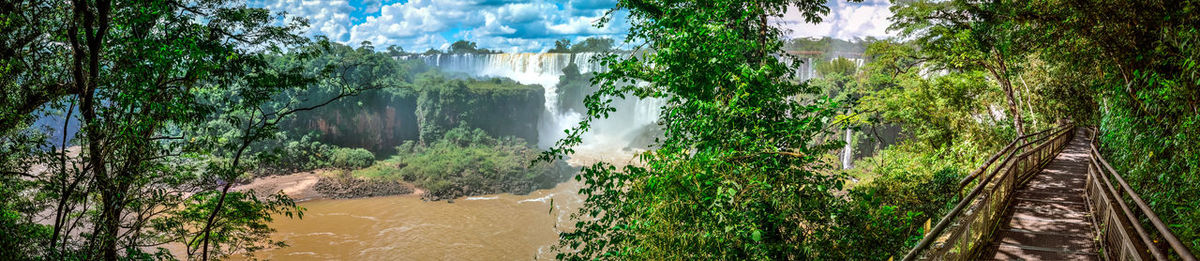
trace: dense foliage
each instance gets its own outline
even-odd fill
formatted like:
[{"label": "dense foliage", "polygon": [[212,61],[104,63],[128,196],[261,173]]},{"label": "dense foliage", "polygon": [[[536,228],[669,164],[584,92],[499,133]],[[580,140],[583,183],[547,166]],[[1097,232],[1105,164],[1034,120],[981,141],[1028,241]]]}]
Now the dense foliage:
[{"label": "dense foliage", "polygon": [[375,160],[375,156],[371,152],[361,148],[340,148],[330,151],[330,157],[331,165],[334,167],[346,169],[354,169],[363,168],[372,165]]},{"label": "dense foliage", "polygon": [[1127,1],[1095,0],[1081,2],[1061,1],[1009,3],[1018,11],[1013,16],[1014,23],[1040,24],[1042,28],[1034,33],[1039,57],[1046,62],[1046,72],[1064,80],[1052,83],[1052,102],[1073,106],[1069,112],[1078,121],[1096,125],[1100,128],[1103,153],[1151,207],[1194,252],[1200,252],[1200,200],[1200,131],[1200,76],[1196,73],[1200,67],[1200,30],[1195,25],[1200,23],[1200,17],[1196,13],[1200,5],[1198,1]]},{"label": "dense foliage", "polygon": [[538,156],[539,151],[521,139],[512,137],[494,138],[482,130],[459,127],[447,131],[444,137],[427,145],[409,142],[397,148],[397,154],[371,167],[353,172],[355,176],[373,179],[404,180],[426,190],[424,197],[431,199],[452,199],[458,197],[497,193],[513,193],[524,194],[536,189],[549,188],[571,176],[575,170],[568,167],[561,161],[550,163],[542,162],[531,165],[528,163]]},{"label": "dense foliage", "polygon": [[544,91],[540,86],[519,84],[512,80],[496,78],[484,80],[476,79],[454,79],[434,71],[418,74],[414,89],[417,93],[415,113],[420,142],[428,144],[439,140],[447,131],[465,124],[467,127],[484,129],[496,136],[513,136],[529,140],[538,140],[537,121],[544,108]]},{"label": "dense foliage", "polygon": [[1001,88],[985,78],[985,73],[980,71],[954,71],[942,74],[921,74],[933,65],[920,62],[920,54],[914,45],[889,41],[870,42],[864,56],[871,61],[845,77],[847,70],[818,65],[818,70],[826,77],[810,80],[811,84],[820,87],[825,95],[849,104],[845,118],[850,128],[860,130],[852,144],[878,139],[875,130],[891,126],[898,126],[902,140],[854,163],[854,169],[846,170],[853,179],[840,208],[833,210],[837,217],[829,237],[819,241],[823,248],[841,250],[828,253],[828,258],[880,260],[901,256],[922,237],[925,222],[936,223],[958,199],[957,182],[1014,136],[1011,126],[989,109],[1005,107]]},{"label": "dense foliage", "polygon": [[[618,52],[613,38],[562,39],[546,52],[570,54],[575,61],[585,53],[598,53],[605,70],[581,74],[577,63],[566,67],[554,88],[558,113],[584,113],[583,120],[546,153],[532,146],[545,107],[543,88],[506,79],[467,79],[435,70],[396,45],[378,53],[369,41],[355,47],[300,35],[307,22],[234,0],[133,1],[118,0],[0,1],[0,199],[0,258],[23,260],[209,259],[286,245],[270,239],[272,220],[302,216],[303,209],[282,193],[251,193],[230,188],[257,176],[339,167],[357,178],[396,184],[399,179],[423,188],[432,199],[549,188],[578,172],[562,163],[593,125],[630,99],[661,99],[659,126],[648,127],[636,143],[650,147],[627,167],[598,162],[576,176],[586,201],[560,238],[558,259],[885,260],[905,253],[959,198],[958,181],[1013,137],[1066,122],[1099,127],[1103,154],[1187,246],[1200,252],[1200,125],[1200,1],[1056,0],[893,0],[892,39],[786,39],[778,21],[789,10],[813,24],[830,11],[825,0],[620,0],[599,22],[632,21],[625,44],[635,50]],[[423,54],[494,54],[474,42],[461,40]],[[796,83],[792,64],[810,60],[818,78]],[[838,148],[859,153],[850,170],[832,168]],[[180,245],[185,256],[171,257],[167,244]],[[879,130],[899,130],[886,144]]]},{"label": "dense foliage", "polygon": [[[250,252],[272,244],[262,241],[272,231],[267,225],[273,217],[292,216],[300,211],[288,197],[280,195],[261,198],[228,189],[254,165],[256,144],[277,134],[279,122],[293,115],[378,85],[344,85],[346,79],[359,77],[362,63],[333,63],[311,71],[288,61],[302,63],[330,47],[322,38],[315,41],[297,35],[306,24],[302,19],[279,20],[266,9],[247,7],[243,2],[218,0],[153,2],[96,0],[63,2],[15,1],[0,3],[3,17],[3,96],[0,146],[4,152],[2,188],[8,193],[2,210],[6,229],[0,241],[24,243],[6,259],[132,259],[173,258],[161,246],[174,243],[185,247],[186,258],[219,258],[235,252]],[[287,94],[302,92],[315,85],[334,90],[333,95],[302,100]],[[30,128],[31,119],[51,115],[64,119],[50,131]],[[60,142],[49,144],[44,135],[57,135]]]},{"label": "dense foliage", "polygon": [[668,101],[659,117],[666,135],[655,149],[639,156],[643,163],[618,169],[603,162],[586,168],[579,178],[585,186],[579,191],[587,197],[572,231],[561,234],[561,259],[802,259],[821,256],[832,250],[814,247],[819,234],[809,233],[830,224],[830,211],[837,200],[833,193],[843,187],[840,177],[816,172],[823,167],[816,156],[836,147],[838,143],[816,143],[834,114],[822,100],[790,98],[812,90],[787,80],[790,69],[772,55],[781,50],[780,31],[767,21],[782,15],[787,6],[797,5],[807,21],[818,21],[827,8],[819,1],[618,1],[618,9],[628,10],[633,24],[627,39],[644,43],[649,50],[643,57],[610,55],[603,60],[609,70],[597,74],[593,81],[600,89],[585,99],[588,116],[544,159],[570,153],[592,121],[613,111],[611,97],[659,97]]},{"label": "dense foliage", "polygon": [[1200,248],[1200,205],[1193,199],[1200,197],[1200,163],[1196,148],[1200,141],[1196,123],[1200,118],[1200,78],[1195,74],[1200,54],[1195,46],[1200,40],[1196,1],[959,1],[904,1],[894,9],[896,25],[901,34],[915,38],[927,58],[946,68],[982,68],[990,74],[992,80],[1004,87],[1018,133],[1021,129],[1020,116],[1031,113],[1034,126],[1066,118],[1082,125],[1099,126],[1104,154],[1152,208],[1193,251]]},{"label": "dense foliage", "polygon": [[589,52],[600,53],[614,51],[615,45],[614,47],[615,40],[608,38],[601,38],[589,37],[583,41],[572,44],[569,39],[564,39],[556,40],[554,48],[547,50],[548,53],[574,53]]},{"label": "dense foliage", "polygon": [[460,40],[451,44],[448,49],[447,52],[451,54],[486,54],[499,53],[499,51],[494,51],[478,47],[477,43],[464,40]]},{"label": "dense foliage", "polygon": [[[1167,4],[1100,1],[1060,3],[1013,1],[899,1],[894,8],[893,28],[903,39],[838,43],[826,40],[792,40],[786,48],[808,57],[865,47],[866,66],[859,67],[840,59],[815,64],[821,77],[810,82],[810,92],[772,92],[778,83],[739,73],[771,71],[754,51],[776,53],[779,47],[770,35],[773,28],[758,28],[748,14],[770,16],[771,4],[811,7],[804,2],[764,3],[621,1],[616,8],[628,10],[634,25],[629,37],[652,51],[643,56],[611,56],[604,60],[610,71],[597,74],[593,82],[600,90],[585,99],[589,117],[553,152],[569,154],[580,133],[595,119],[611,113],[610,97],[661,97],[670,100],[660,117],[667,134],[656,150],[641,155],[642,164],[619,169],[601,164],[584,169],[582,193],[590,196],[574,231],[562,234],[560,259],[775,258],[886,259],[903,253],[922,235],[921,224],[938,219],[957,199],[957,181],[1007,141],[1030,130],[1042,130],[1065,120],[1101,126],[1107,152],[1177,233],[1195,246],[1195,207],[1196,169],[1194,147],[1197,81],[1193,80],[1195,29],[1183,25],[1194,22],[1194,4],[1186,1]],[[822,218],[788,214],[793,210],[772,205],[789,199],[776,193],[791,187],[834,186],[843,181],[836,171],[816,171],[828,179],[788,179],[792,174],[761,164],[741,146],[769,140],[772,149],[801,147],[804,153],[821,154],[838,142],[819,143],[829,138],[820,130],[798,143],[788,143],[789,134],[775,133],[743,143],[742,135],[770,133],[774,125],[759,125],[742,117],[788,121],[765,116],[778,107],[769,98],[831,99],[841,105],[838,125],[821,120],[820,114],[790,113],[824,128],[837,126],[858,130],[899,127],[905,140],[855,164],[861,168],[849,171],[852,185],[841,198],[808,193],[803,209]],[[822,170],[817,161],[774,161],[797,170]],[[1154,25],[1129,29],[1130,19]],[[788,230],[788,222],[803,222],[803,229]],[[1136,15],[1118,14],[1122,8],[1139,9]],[[860,133],[853,142],[874,138]],[[709,17],[733,17],[729,20],[704,20]],[[753,86],[757,91],[743,92],[743,86]],[[811,129],[792,127],[798,134]],[[764,39],[757,45],[740,45]],[[738,35],[734,41],[721,36]]]}]

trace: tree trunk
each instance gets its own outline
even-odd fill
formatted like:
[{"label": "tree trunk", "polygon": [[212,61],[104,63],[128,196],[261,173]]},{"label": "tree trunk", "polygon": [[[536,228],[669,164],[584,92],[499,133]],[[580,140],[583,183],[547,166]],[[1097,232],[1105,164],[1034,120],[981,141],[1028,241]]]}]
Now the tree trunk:
[{"label": "tree trunk", "polygon": [[232,186],[233,182],[227,182],[222,189],[217,205],[214,208],[212,213],[210,213],[205,226],[202,232],[203,240],[202,239],[203,245],[201,250],[202,252],[202,260],[208,261],[209,234],[218,212],[222,210],[224,201],[230,187]]},{"label": "tree trunk", "polygon": [[72,101],[67,111],[62,130],[62,140],[60,146],[60,155],[61,184],[63,187],[60,193],[60,198],[56,207],[53,231],[49,241],[49,249],[54,250],[57,246],[58,238],[67,216],[64,210],[67,201],[71,196],[80,179],[78,176],[69,185],[67,184],[68,172],[66,161],[67,148],[66,146],[69,123],[75,109],[75,100]]},{"label": "tree trunk", "polygon": [[[202,260],[207,261],[208,259],[208,252],[210,239],[209,234],[216,218],[223,207],[224,202],[229,190],[234,183],[231,179],[223,187],[216,206],[210,214],[202,231],[203,240],[202,241]],[[242,143],[235,155],[229,171],[236,171],[240,169],[240,160],[244,153],[251,143],[251,140],[244,137]],[[248,133],[253,125],[252,122],[243,133]]]},{"label": "tree trunk", "polygon": [[1013,124],[1018,136],[1024,136],[1025,134],[1021,112],[1016,103],[1014,92],[1012,85],[1008,78],[1007,67],[1003,58],[996,50],[995,53],[996,65],[994,66],[989,65],[984,62],[982,63],[987,70],[995,77],[1005,93],[1009,111],[1012,115],[1013,119]]},{"label": "tree trunk", "polygon": [[1017,132],[1017,136],[1024,136],[1025,134],[1023,123],[1022,115],[1020,110],[1016,103],[1013,89],[1010,83],[1007,79],[1002,79],[1004,80],[1000,80],[1002,86],[1007,97],[1007,101],[1010,113],[1014,114],[1013,115],[1013,124]]},{"label": "tree trunk", "polygon": [[[72,53],[73,64],[72,73],[76,89],[81,97],[80,111],[84,121],[83,129],[87,136],[88,164],[97,183],[97,190],[101,195],[102,204],[101,216],[94,229],[93,240],[88,246],[98,248],[105,260],[117,260],[117,241],[120,213],[120,192],[115,191],[113,180],[109,175],[104,158],[105,144],[108,140],[101,135],[97,120],[95,98],[95,92],[98,88],[100,66],[99,62],[103,41],[108,31],[111,3],[107,0],[95,1],[94,14],[88,1],[73,1],[73,19],[68,32]],[[81,43],[78,32],[83,30],[85,42]]]}]

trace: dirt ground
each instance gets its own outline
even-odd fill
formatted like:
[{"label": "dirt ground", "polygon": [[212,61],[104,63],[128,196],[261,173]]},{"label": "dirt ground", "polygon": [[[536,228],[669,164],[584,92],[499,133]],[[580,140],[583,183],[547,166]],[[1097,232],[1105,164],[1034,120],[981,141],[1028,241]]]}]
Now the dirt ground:
[{"label": "dirt ground", "polygon": [[268,195],[280,191],[288,195],[297,201],[303,201],[324,198],[322,194],[316,191],[314,187],[318,182],[322,176],[330,171],[324,170],[317,170],[315,171],[303,172],[284,175],[272,176],[255,179],[247,184],[237,186],[232,189],[235,191],[245,191],[252,190],[259,195]]}]

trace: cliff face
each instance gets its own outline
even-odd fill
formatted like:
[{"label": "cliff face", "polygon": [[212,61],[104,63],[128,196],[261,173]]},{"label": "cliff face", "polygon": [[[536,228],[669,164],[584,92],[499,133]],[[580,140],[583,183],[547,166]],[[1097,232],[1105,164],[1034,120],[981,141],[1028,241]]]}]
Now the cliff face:
[{"label": "cliff face", "polygon": [[509,136],[519,137],[534,143],[538,141],[538,124],[540,116],[545,110],[544,90],[538,86],[530,86],[526,88],[499,90],[495,89],[479,88],[471,89],[471,97],[468,104],[473,110],[467,121],[469,126],[482,129],[496,137]]},{"label": "cliff face", "polygon": [[418,135],[418,125],[414,111],[416,107],[416,96],[409,92],[390,92],[383,90],[372,90],[334,103],[310,112],[298,114],[288,127],[290,133],[301,133],[316,132],[321,135],[320,142],[339,146],[364,148],[376,153],[389,151],[406,140],[415,140]]},{"label": "cliff face", "polygon": [[407,88],[395,88],[365,92],[357,96],[346,98],[328,106],[300,114],[286,127],[289,132],[299,134],[317,131],[321,135],[320,142],[339,146],[365,148],[379,155],[390,154],[395,147],[408,140],[424,140],[428,142],[439,139],[445,131],[463,124],[473,128],[479,128],[496,137],[515,136],[536,143],[538,136],[538,119],[545,110],[543,89],[535,85],[522,85],[506,80],[452,80],[444,82],[439,82],[434,86],[421,86],[417,92]]}]

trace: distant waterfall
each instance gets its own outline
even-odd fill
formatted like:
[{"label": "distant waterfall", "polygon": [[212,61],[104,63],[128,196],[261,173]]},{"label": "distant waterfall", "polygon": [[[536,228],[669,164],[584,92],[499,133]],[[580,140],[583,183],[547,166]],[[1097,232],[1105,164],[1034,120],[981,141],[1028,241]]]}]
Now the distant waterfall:
[{"label": "distant waterfall", "polygon": [[852,140],[852,130],[849,128],[845,128],[845,144],[843,149],[842,164],[842,169],[849,169],[853,166],[851,166],[853,158],[853,148],[851,144]]},{"label": "distant waterfall", "polygon": [[[546,148],[565,136],[563,131],[577,124],[584,112],[568,111],[560,114],[558,107],[559,98],[556,89],[563,69],[574,62],[583,74],[604,70],[603,65],[590,61],[597,53],[501,53],[499,54],[445,54],[409,56],[404,59],[422,59],[426,64],[435,66],[445,72],[459,72],[478,77],[504,77],[512,79],[523,84],[536,84],[544,87],[545,103],[545,110],[539,124],[539,146]],[[619,110],[606,119],[597,121],[592,128],[584,137],[584,145],[602,146],[606,149],[622,149],[641,134],[643,129],[656,122],[659,110],[663,102],[656,99],[643,100],[632,98],[621,100],[615,100],[613,105]]]}]

